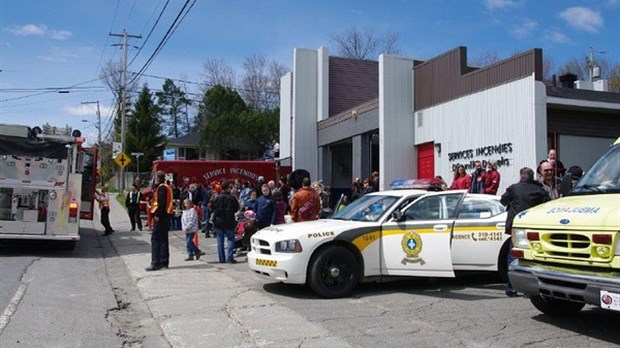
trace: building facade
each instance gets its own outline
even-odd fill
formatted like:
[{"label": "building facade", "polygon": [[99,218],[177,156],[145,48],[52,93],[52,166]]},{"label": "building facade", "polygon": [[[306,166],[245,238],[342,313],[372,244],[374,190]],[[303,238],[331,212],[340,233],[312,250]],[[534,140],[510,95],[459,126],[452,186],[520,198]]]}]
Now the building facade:
[{"label": "building facade", "polygon": [[542,50],[534,49],[482,68],[468,67],[466,47],[458,47],[428,61],[383,54],[375,61],[330,57],[327,49],[295,49],[293,71],[281,79],[280,158],[291,157],[293,168],[309,170],[313,179],[321,179],[335,188],[348,188],[354,179],[369,177],[373,170],[380,171],[380,189],[387,189],[394,179],[431,178],[439,174],[450,186],[456,165],[464,164],[468,172],[472,171],[474,161],[496,161],[502,177],[499,192],[518,180],[519,169],[525,166],[535,168],[540,160],[545,159],[550,148],[555,148],[564,166],[578,165],[586,170],[606,147],[620,135],[620,94],[571,88],[545,85],[542,81]]}]

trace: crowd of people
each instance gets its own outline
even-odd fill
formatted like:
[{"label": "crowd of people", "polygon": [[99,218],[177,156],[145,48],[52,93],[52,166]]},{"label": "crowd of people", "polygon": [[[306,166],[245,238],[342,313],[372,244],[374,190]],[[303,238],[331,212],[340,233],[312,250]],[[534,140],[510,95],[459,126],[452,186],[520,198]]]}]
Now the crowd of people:
[{"label": "crowd of people", "polygon": [[[229,181],[214,181],[202,184],[193,183],[178,187],[173,182],[165,181],[165,174],[158,172],[152,196],[141,201],[146,205],[147,219],[146,227],[151,229],[152,249],[152,261],[147,271],[157,270],[168,266],[168,243],[163,234],[167,234],[169,230],[182,230],[186,233],[187,254],[186,261],[197,260],[205,253],[199,248],[199,233],[203,232],[207,238],[216,236],[219,262],[224,263],[236,263],[234,256],[235,250],[248,251],[250,238],[254,232],[267,226],[287,223],[286,216],[290,214],[291,222],[309,221],[318,219],[321,209],[330,205],[329,187],[325,187],[321,181],[311,182],[309,178],[304,178],[299,189],[295,192],[284,177],[276,183],[272,180],[267,182],[260,176],[256,185],[248,181],[239,180]],[[135,184],[125,198],[132,231],[137,227],[142,230],[139,206],[142,198]]]},{"label": "crowd of people", "polygon": [[[241,180],[187,184],[180,188],[165,180],[165,174],[161,171],[156,173],[152,195],[147,198],[143,197],[138,185],[133,185],[127,194],[125,201],[132,231],[137,228],[142,232],[142,223],[140,215],[140,204],[146,204],[147,222],[145,226],[151,230],[152,260],[147,272],[169,267],[168,230],[182,230],[186,233],[187,254],[186,261],[197,260],[205,253],[199,248],[199,231],[207,237],[215,236],[217,240],[219,263],[235,263],[234,250],[248,251],[251,234],[268,226],[286,223],[288,214],[292,222],[298,222],[318,219],[323,208],[338,210],[368,193],[379,191],[379,172],[375,171],[366,179],[355,178],[350,188],[350,194],[342,196],[337,206],[332,207],[330,188],[325,186],[320,179],[313,182],[307,177],[302,180],[299,189],[295,191],[283,176],[277,183],[273,181],[266,182],[261,176],[256,184]],[[539,162],[537,167],[538,179],[532,169],[525,167],[520,170],[519,182],[508,187],[501,200],[508,210],[506,233],[510,234],[513,217],[523,210],[548,200],[558,198],[568,193],[583,174],[581,167],[573,166],[567,170],[557,158],[556,150],[550,149],[548,158]],[[468,174],[462,164],[457,165],[449,188],[441,176],[436,176],[431,183],[429,190],[466,190],[470,193],[497,195],[501,177],[495,161],[487,161],[485,170],[481,161],[475,161],[473,173]],[[106,236],[114,232],[109,222],[109,191],[106,186],[95,194],[101,210],[101,220]],[[508,282],[506,292],[508,296],[515,296],[514,291]]]}]

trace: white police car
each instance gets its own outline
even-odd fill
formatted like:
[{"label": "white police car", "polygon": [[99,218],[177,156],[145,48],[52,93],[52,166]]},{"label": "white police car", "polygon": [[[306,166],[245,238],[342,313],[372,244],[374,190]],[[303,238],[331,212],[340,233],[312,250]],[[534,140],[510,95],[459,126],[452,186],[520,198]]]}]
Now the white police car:
[{"label": "white police car", "polygon": [[360,281],[379,281],[383,278],[393,276],[454,277],[454,270],[506,271],[507,243],[508,235],[504,234],[506,213],[497,196],[470,194],[463,191],[430,192],[410,189],[383,191],[365,195],[336,213],[329,219],[270,226],[259,231],[251,237],[251,250],[248,254],[248,266],[257,274],[276,281],[298,284],[307,284],[320,296],[331,298],[349,295]]}]

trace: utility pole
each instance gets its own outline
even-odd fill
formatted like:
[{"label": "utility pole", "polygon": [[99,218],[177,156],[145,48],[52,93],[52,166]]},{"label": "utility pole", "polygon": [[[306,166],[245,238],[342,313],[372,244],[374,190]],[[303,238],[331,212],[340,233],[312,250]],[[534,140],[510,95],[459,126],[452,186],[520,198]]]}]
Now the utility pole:
[{"label": "utility pole", "polygon": [[[123,50],[121,93],[121,152],[125,152],[125,141],[126,107],[126,85],[127,77],[126,79],[127,63],[127,54],[128,38],[135,38],[140,39],[143,37],[140,35],[128,35],[125,29],[122,34],[117,34],[109,33],[110,36],[119,37],[123,37],[123,43],[119,45],[112,45],[115,46],[122,46]],[[121,180],[120,185],[120,191],[124,193],[125,187],[124,168],[121,168],[120,173]]]},{"label": "utility pole", "polygon": [[80,103],[84,105],[91,104],[95,104],[96,102],[97,107],[96,112],[97,118],[97,122],[96,127],[98,131],[97,146],[98,147],[100,146],[102,141],[101,136],[101,119],[99,101],[97,100],[98,101],[84,102]]}]

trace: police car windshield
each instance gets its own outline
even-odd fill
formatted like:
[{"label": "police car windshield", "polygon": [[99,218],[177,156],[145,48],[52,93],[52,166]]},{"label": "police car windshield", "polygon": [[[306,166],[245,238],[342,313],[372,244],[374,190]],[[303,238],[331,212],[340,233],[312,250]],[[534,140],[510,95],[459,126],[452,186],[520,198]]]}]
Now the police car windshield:
[{"label": "police car windshield", "polygon": [[571,192],[570,195],[609,193],[620,193],[620,144],[619,144],[612,147],[590,168],[576,185]]},{"label": "police car windshield", "polygon": [[366,195],[361,197],[342,209],[335,213],[332,219],[356,221],[378,221],[391,207],[400,198],[396,196],[380,195]]}]

